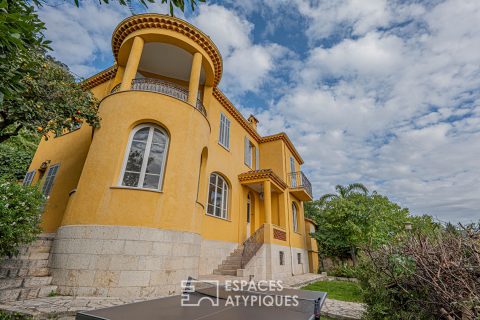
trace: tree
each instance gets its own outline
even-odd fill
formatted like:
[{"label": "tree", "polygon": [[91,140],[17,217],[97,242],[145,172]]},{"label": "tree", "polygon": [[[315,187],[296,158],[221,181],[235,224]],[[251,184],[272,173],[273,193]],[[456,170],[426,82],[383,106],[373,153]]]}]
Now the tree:
[{"label": "tree", "polygon": [[326,194],[320,197],[318,201],[318,206],[322,206],[327,202],[333,199],[340,198],[345,199],[353,195],[358,193],[359,194],[367,195],[368,194],[368,190],[363,184],[359,183],[354,183],[346,186],[338,185],[337,184],[335,188],[337,192],[337,194]]},{"label": "tree", "polygon": [[[43,33],[45,26],[36,13],[32,3],[38,6],[44,4],[45,0],[0,0],[0,57],[3,61],[0,65],[0,144],[16,134],[23,128],[30,131],[37,130],[45,136],[51,130],[53,134],[65,131],[78,124],[78,120],[83,119],[92,126],[98,126],[98,120],[92,111],[96,111],[96,105],[91,94],[82,91],[79,84],[75,83],[74,77],[70,75],[67,68],[52,64],[52,59],[44,56],[49,48],[49,41],[45,40]],[[193,11],[198,3],[206,0],[161,0],[161,3],[168,5],[173,16],[174,7],[184,11],[187,2]],[[131,5],[131,0],[116,0],[123,5]],[[139,0],[144,6],[156,0]],[[97,0],[101,3],[109,4],[110,0]],[[79,5],[79,0],[73,0],[74,4]],[[76,109],[72,106],[77,103]]]},{"label": "tree", "polygon": [[0,144],[0,179],[6,179],[15,181],[23,178],[28,168],[35,153],[39,139],[37,134],[30,133],[23,130],[16,136],[11,138],[3,143]]},{"label": "tree", "polygon": [[[48,134],[60,134],[73,129],[84,121],[96,128],[99,124],[99,119],[97,115],[97,102],[92,93],[84,91],[79,83],[77,83],[66,67],[53,59],[37,52],[30,52],[30,56],[19,56],[5,63],[13,69],[22,64],[34,64],[33,71],[25,73],[20,82],[23,88],[23,93],[6,98],[0,109],[0,143],[18,134],[21,129],[31,132],[37,132],[48,138]],[[0,79],[2,86],[4,81]],[[32,62],[37,61],[41,63]]]},{"label": "tree", "polygon": [[319,212],[315,219],[318,227],[315,236],[319,244],[319,251],[323,256],[346,258],[350,257],[356,266],[357,260],[357,252],[363,247],[375,247],[389,242],[394,236],[405,232],[404,224],[409,221],[409,211],[392,202],[386,197],[374,192],[368,195],[364,186],[360,184],[353,184],[346,187],[337,186],[338,195],[325,195],[319,201]]}]

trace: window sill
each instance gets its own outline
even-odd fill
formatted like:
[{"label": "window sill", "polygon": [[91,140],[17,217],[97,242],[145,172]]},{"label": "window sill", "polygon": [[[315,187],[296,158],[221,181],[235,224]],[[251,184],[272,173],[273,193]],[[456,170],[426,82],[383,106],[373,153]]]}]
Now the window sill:
[{"label": "window sill", "polygon": [[225,146],[219,142],[218,141],[218,145],[219,145],[224,149],[229,152],[230,152],[230,149]]},{"label": "window sill", "polygon": [[231,219],[219,217],[208,213],[205,213],[206,216],[222,220],[228,222],[232,222],[232,220]]},{"label": "window sill", "polygon": [[139,188],[132,187],[120,186],[111,186],[110,189],[122,189],[138,191],[143,191],[157,193],[163,193],[163,191],[153,189]]}]

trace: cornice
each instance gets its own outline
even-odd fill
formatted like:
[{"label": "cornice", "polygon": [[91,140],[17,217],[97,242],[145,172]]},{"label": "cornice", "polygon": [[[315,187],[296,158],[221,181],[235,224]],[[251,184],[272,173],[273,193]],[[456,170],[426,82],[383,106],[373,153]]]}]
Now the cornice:
[{"label": "cornice", "polygon": [[259,142],[261,143],[265,143],[274,141],[281,140],[285,143],[288,148],[299,163],[300,165],[304,163],[303,159],[302,158],[296,149],[286,133],[282,132],[280,133],[268,136],[262,137]]},{"label": "cornice", "polygon": [[112,66],[86,79],[82,81],[82,87],[86,90],[88,90],[93,88],[105,82],[114,78],[116,74],[117,70],[117,66],[116,64]]},{"label": "cornice", "polygon": [[131,33],[138,30],[150,28],[157,28],[175,31],[189,38],[203,48],[213,62],[214,68],[214,85],[216,86],[220,81],[222,75],[223,65],[221,55],[218,49],[209,36],[208,36],[194,26],[187,22],[177,18],[166,15],[148,13],[131,16],[125,19],[117,26],[112,35],[112,49],[116,62],[118,57],[118,53],[121,46],[126,37]]},{"label": "cornice", "polygon": [[239,174],[238,178],[240,182],[247,181],[261,179],[269,179],[276,183],[282,190],[284,190],[288,187],[286,183],[277,175],[274,173],[272,169],[262,169],[258,170],[254,170]]}]

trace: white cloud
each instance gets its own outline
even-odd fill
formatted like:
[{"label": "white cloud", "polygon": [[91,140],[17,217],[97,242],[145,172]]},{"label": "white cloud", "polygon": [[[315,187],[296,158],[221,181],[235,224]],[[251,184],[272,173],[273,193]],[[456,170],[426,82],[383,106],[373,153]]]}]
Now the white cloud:
[{"label": "white cloud", "polygon": [[54,6],[46,4],[39,8],[38,12],[41,20],[45,22],[47,29],[45,33],[46,37],[52,41],[51,47],[53,48],[52,55],[69,66],[72,71],[78,75],[84,77],[99,71],[95,63],[102,59],[111,60],[111,35],[116,25],[124,18],[128,15],[128,8],[113,3],[108,5],[99,5],[95,2],[86,1],[81,3],[79,9],[72,4],[67,2]]},{"label": "white cloud", "polygon": [[[480,37],[474,27],[480,19],[480,3],[476,1],[462,1],[448,0],[427,9],[417,5],[401,5],[403,12],[398,16],[392,16],[391,8],[400,8],[394,1],[373,1],[365,8],[357,7],[358,1],[323,2],[313,9],[311,3],[298,0],[299,11],[312,21],[306,32],[313,38],[324,38],[350,28],[354,37],[347,36],[330,47],[312,47],[307,59],[296,75],[296,85],[280,98],[274,110],[262,113],[262,130],[269,132],[277,131],[279,122],[285,126],[303,155],[317,195],[332,191],[334,184],[358,181],[389,195],[415,212],[433,214],[444,220],[466,221],[480,218],[480,112]],[[409,26],[396,24],[403,16],[412,19]]]},{"label": "white cloud", "polygon": [[224,69],[221,86],[226,92],[234,96],[239,96],[248,91],[258,91],[271,71],[274,69],[275,62],[286,55],[289,50],[275,43],[257,44],[252,41],[252,33],[254,25],[234,11],[218,5],[203,5],[199,7],[198,15],[192,18],[191,22],[211,37],[214,42],[218,47],[222,56],[224,64]]}]

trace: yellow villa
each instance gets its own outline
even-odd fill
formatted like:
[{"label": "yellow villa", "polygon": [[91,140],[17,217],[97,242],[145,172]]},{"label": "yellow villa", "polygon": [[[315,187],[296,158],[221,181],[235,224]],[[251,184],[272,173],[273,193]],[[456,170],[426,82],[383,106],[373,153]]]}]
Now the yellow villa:
[{"label": "yellow villa", "polygon": [[41,141],[24,183],[38,183],[49,198],[42,219],[43,232],[55,234],[49,260],[49,269],[60,294],[111,296],[146,296],[179,293],[180,281],[190,276],[217,274],[239,276],[249,279],[281,279],[288,276],[318,271],[317,246],[309,234],[315,231],[315,222],[304,218],[303,201],[312,200],[311,184],[301,170],[302,159],[285,132],[263,137],[257,131],[258,120],[253,116],[245,119],[218,87],[222,74],[222,60],[219,51],[210,38],[195,27],[177,18],[156,14],[143,14],[130,17],[121,22],[113,33],[111,46],[116,64],[84,81],[83,85],[99,99],[100,128],[94,129],[86,125],[66,134]]}]

